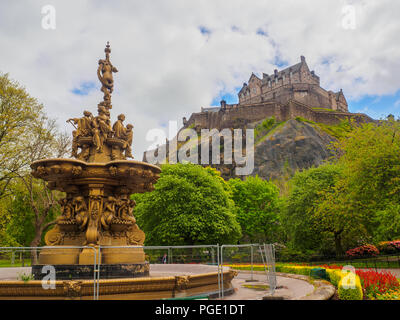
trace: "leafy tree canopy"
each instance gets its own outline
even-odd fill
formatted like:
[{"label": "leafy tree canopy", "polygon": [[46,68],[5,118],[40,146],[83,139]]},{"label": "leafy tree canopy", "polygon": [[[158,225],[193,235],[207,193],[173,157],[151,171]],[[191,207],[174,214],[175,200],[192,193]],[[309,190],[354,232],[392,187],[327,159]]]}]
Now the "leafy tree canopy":
[{"label": "leafy tree canopy", "polygon": [[244,181],[238,178],[228,180],[232,190],[233,199],[237,208],[237,218],[242,228],[245,239],[251,242],[273,242],[277,239],[279,204],[279,190],[275,185],[258,177],[253,177],[249,176]]},{"label": "leafy tree canopy", "polygon": [[159,179],[155,185],[155,190],[147,193],[133,195],[137,203],[135,213],[139,225],[146,234],[146,245],[182,245],[235,243],[241,237],[241,230],[235,216],[235,207],[225,181],[221,178],[216,170],[192,164],[162,165],[162,172]]}]

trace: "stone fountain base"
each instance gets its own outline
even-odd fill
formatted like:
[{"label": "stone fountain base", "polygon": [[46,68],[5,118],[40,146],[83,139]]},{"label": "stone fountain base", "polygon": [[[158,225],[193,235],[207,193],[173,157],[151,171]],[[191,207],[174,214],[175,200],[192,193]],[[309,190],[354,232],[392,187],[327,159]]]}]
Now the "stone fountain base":
[{"label": "stone fountain base", "polygon": [[[165,265],[151,265],[150,276],[133,278],[103,279],[99,279],[99,300],[139,300],[181,298],[202,295],[214,295],[220,288],[218,284],[220,276],[217,266],[164,264]],[[0,270],[0,300],[50,300],[61,299],[93,300],[94,292],[94,282],[93,278],[87,279],[80,279],[62,280],[57,278],[54,289],[49,289],[43,288],[43,284],[41,280],[31,280],[27,281],[17,280],[2,280],[2,273],[5,270]],[[223,278],[225,295],[233,292],[232,280],[238,273],[224,266],[223,271]],[[21,268],[16,268],[14,277],[16,277]],[[103,278],[102,274],[99,275]]]},{"label": "stone fountain base", "polygon": [[[149,270],[150,268],[148,262],[143,263],[131,264],[105,264],[100,266],[100,279],[109,279],[128,278],[145,277],[149,276]],[[57,280],[74,280],[78,279],[85,280],[93,280],[94,276],[94,265],[54,265]],[[48,274],[48,270],[42,268],[47,265],[32,265],[32,274],[35,280],[41,280]],[[43,272],[42,270],[47,270]]]},{"label": "stone fountain base", "polygon": [[49,273],[49,269],[43,269],[44,266],[51,266],[55,268],[56,274],[56,279],[64,280],[81,279],[94,279],[94,267],[97,263],[100,255],[100,277],[104,279],[129,278],[141,277],[149,275],[149,265],[145,258],[145,254],[142,248],[138,247],[125,247],[121,248],[109,247],[102,247],[99,251],[99,247],[73,248],[53,247],[43,247],[39,254],[39,264],[32,266],[32,270],[35,280],[40,280]]}]

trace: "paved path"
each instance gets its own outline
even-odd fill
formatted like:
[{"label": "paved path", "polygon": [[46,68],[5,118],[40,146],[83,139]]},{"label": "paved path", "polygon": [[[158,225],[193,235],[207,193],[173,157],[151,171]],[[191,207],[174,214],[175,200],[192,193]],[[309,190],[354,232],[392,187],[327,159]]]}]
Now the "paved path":
[{"label": "paved path", "polygon": [[[259,290],[243,287],[243,285],[269,285],[265,274],[254,274],[253,279],[259,281],[249,282],[245,280],[251,280],[251,274],[247,273],[239,272],[238,276],[232,280],[232,284],[235,290],[234,294],[224,297],[224,300],[263,300],[264,297],[271,297],[269,290]],[[272,297],[281,297],[287,300],[297,300],[310,294],[314,291],[314,286],[307,282],[302,280],[289,278],[280,276],[277,276],[277,288]]]},{"label": "paved path", "polygon": [[7,268],[0,268],[0,280],[18,280],[20,274],[24,275],[22,274],[30,275],[31,273],[31,267],[11,267]]}]

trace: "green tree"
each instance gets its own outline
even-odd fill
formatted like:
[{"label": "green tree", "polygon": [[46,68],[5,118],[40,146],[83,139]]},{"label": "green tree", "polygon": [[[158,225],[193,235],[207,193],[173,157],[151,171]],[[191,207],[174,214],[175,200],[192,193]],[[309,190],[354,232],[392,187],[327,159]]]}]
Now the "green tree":
[{"label": "green tree", "polygon": [[340,178],[334,186],[321,190],[319,197],[316,201],[316,207],[313,216],[313,226],[317,232],[326,234],[329,240],[333,238],[336,255],[340,256],[344,255],[344,247],[354,246],[359,242],[364,242],[368,237],[368,233],[365,227],[365,211],[353,201],[353,195]]},{"label": "green tree", "polygon": [[[0,228],[8,236],[8,240],[4,238],[4,242],[0,242],[2,245],[25,246],[39,245],[44,244],[43,239],[44,233],[50,225],[52,225],[57,215],[60,213],[58,204],[53,205],[45,216],[42,223],[36,223],[36,216],[31,204],[32,199],[30,194],[23,183],[20,180],[19,183],[14,183],[12,187],[13,191],[13,195],[4,199],[5,206],[0,219]],[[39,199],[43,196],[44,191],[44,187],[40,181],[34,180],[33,188],[32,192],[34,205],[39,206],[39,202],[43,204],[43,199]],[[38,239],[37,243],[33,241],[37,235]],[[42,227],[41,231],[37,230]],[[36,226],[40,225],[38,229]]]},{"label": "green tree", "polygon": [[301,250],[321,250],[326,244],[326,238],[320,228],[315,228],[316,224],[315,214],[318,207],[318,201],[321,197],[321,192],[328,190],[334,186],[341,174],[341,169],[338,165],[325,164],[316,168],[312,168],[302,171],[296,172],[290,182],[290,189],[285,208],[282,212],[281,218],[284,229],[286,232],[289,243],[291,247]]},{"label": "green tree", "polygon": [[146,234],[146,245],[183,245],[235,243],[241,236],[240,226],[236,219],[234,211],[235,207],[225,181],[218,175],[216,170],[191,164],[162,165],[162,172],[159,179],[155,185],[155,190],[149,193],[133,195],[137,203],[135,214],[139,225]]},{"label": "green tree", "polygon": [[337,162],[343,167],[343,174],[339,184],[346,194],[340,198],[347,198],[347,207],[343,207],[343,211],[352,211],[354,216],[359,216],[367,233],[376,240],[390,240],[400,235],[397,225],[400,218],[399,204],[400,198],[400,122],[393,119],[377,123],[371,123],[362,125],[351,132],[347,139],[341,139],[336,143],[336,147],[342,155]]},{"label": "green tree", "polygon": [[43,106],[38,103],[36,99],[30,96],[23,87],[16,82],[9,79],[8,74],[0,74],[0,198],[8,195],[13,192],[9,188],[12,180],[20,170],[29,165],[28,160],[25,153],[27,144],[29,141],[31,132],[37,120],[41,115]]},{"label": "green tree", "polygon": [[[17,82],[9,80],[8,75],[0,75],[0,197],[2,204],[0,208],[0,234],[4,235],[0,237],[1,245],[8,245],[15,244],[35,246],[39,245],[43,234],[53,222],[49,221],[58,208],[57,201],[61,193],[49,190],[44,182],[33,178],[30,174],[30,164],[34,161],[52,157],[59,158],[65,156],[69,151],[70,139],[66,134],[62,134],[58,131],[54,120],[47,118],[43,111],[43,106],[27,93]],[[32,228],[34,232],[30,242],[25,242],[32,234],[26,235],[22,234]],[[27,223],[31,223],[31,228],[24,229]],[[15,208],[21,208],[20,212]],[[12,225],[14,229],[10,233]]]},{"label": "green tree", "polygon": [[[34,247],[40,244],[43,234],[49,226],[53,225],[56,221],[48,221],[54,210],[59,211],[58,200],[62,197],[62,193],[54,190],[49,190],[44,180],[36,179],[30,174],[29,170],[18,172],[18,180],[24,187],[24,197],[29,204],[34,215],[32,222],[35,232],[32,240],[30,246]],[[25,156],[28,160],[31,163],[37,160],[49,158],[61,158],[66,156],[70,150],[69,138],[64,134],[59,133],[54,120],[48,118],[42,113],[41,117],[37,119],[31,131],[31,136],[25,150]]]},{"label": "green tree", "polygon": [[240,179],[230,179],[228,183],[232,189],[232,193],[233,199],[237,208],[237,218],[241,226],[245,241],[256,242],[273,242],[277,240],[278,234],[279,200],[279,190],[275,185],[258,177],[253,177],[249,176],[244,181]]}]

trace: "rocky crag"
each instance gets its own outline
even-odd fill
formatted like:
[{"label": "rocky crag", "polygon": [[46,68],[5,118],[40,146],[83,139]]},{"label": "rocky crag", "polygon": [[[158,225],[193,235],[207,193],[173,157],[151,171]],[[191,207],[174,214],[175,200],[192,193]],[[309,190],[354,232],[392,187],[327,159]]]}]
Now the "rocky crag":
[{"label": "rocky crag", "polygon": [[[245,125],[242,129],[254,129],[255,138],[254,141],[254,169],[251,175],[274,181],[278,180],[286,180],[293,175],[296,171],[320,165],[334,155],[332,144],[338,138],[350,130],[352,126],[351,121],[343,121],[336,125],[327,125],[313,122],[303,118],[299,117],[285,121],[277,121],[272,117],[263,120],[249,123]],[[236,177],[244,177],[236,175],[236,164],[224,164],[223,140],[221,138],[220,160],[220,164],[210,165],[220,171],[223,178],[227,180]],[[192,145],[191,150],[197,147],[199,156],[201,155],[201,146],[196,142]],[[200,136],[201,128],[195,128]],[[178,149],[185,143],[178,143]],[[170,155],[167,150],[167,162]],[[245,142],[245,137],[243,137],[243,146]],[[144,154],[144,161],[148,160]],[[210,148],[210,160],[211,158],[211,146]],[[199,158],[198,163],[202,163]]]}]

